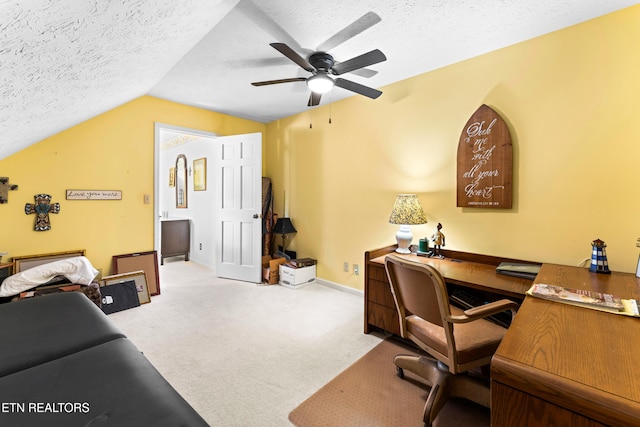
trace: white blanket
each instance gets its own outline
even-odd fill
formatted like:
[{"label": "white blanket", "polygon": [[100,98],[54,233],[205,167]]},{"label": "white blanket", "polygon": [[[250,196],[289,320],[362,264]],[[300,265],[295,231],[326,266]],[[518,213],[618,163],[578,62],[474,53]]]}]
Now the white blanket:
[{"label": "white blanket", "polygon": [[6,297],[16,295],[22,292],[48,282],[58,276],[65,276],[71,283],[86,285],[90,284],[99,272],[93,267],[86,257],[80,256],[40,265],[8,277],[4,280],[0,286],[0,297]]}]

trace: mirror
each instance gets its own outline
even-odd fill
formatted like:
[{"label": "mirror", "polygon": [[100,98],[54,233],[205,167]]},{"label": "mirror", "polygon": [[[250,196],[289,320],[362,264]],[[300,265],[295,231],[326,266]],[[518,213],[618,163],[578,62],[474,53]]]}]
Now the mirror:
[{"label": "mirror", "polygon": [[175,174],[176,202],[176,208],[187,208],[187,160],[185,154],[179,154],[176,161]]}]

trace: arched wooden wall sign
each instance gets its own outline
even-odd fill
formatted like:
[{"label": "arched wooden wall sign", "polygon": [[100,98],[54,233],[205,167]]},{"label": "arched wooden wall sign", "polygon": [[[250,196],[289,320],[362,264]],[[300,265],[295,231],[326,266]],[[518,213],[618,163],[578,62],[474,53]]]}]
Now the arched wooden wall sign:
[{"label": "arched wooden wall sign", "polygon": [[512,144],[509,130],[505,122],[498,113],[486,105],[482,105],[471,117],[466,124],[459,141],[457,155],[457,207],[494,208],[506,209],[512,207]]}]

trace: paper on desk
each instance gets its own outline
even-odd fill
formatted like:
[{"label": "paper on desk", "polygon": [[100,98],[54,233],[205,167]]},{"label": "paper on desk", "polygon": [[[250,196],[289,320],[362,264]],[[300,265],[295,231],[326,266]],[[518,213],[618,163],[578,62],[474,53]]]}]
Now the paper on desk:
[{"label": "paper on desk", "polygon": [[635,299],[623,299],[610,294],[568,288],[547,284],[535,283],[527,292],[528,295],[544,299],[587,308],[635,317],[640,317],[637,303]]}]

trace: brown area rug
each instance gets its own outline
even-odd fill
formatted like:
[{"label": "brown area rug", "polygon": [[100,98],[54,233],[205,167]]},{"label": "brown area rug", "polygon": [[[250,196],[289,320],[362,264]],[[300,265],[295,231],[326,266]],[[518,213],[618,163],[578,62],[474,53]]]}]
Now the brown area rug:
[{"label": "brown area rug", "polygon": [[[311,396],[289,414],[289,419],[296,427],[340,427],[355,426],[372,427],[423,426],[422,413],[429,388],[420,378],[407,371],[403,380],[397,376],[393,359],[396,354],[417,354],[418,350],[394,339],[386,339]],[[452,399],[441,411],[434,423],[433,427],[482,427],[490,425],[489,410],[473,403],[462,399]]]}]

